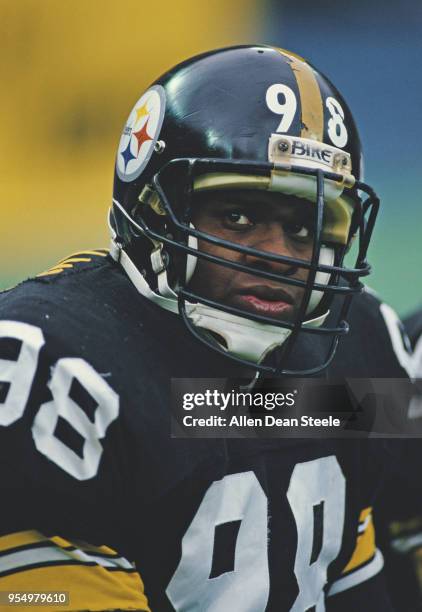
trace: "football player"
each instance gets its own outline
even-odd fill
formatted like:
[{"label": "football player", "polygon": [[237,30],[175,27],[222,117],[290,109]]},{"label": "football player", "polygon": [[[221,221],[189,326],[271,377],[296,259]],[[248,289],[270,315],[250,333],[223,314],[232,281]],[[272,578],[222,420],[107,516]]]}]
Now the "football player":
[{"label": "football player", "polygon": [[[407,471],[407,478],[403,478],[403,470],[393,472],[379,498],[375,514],[379,528],[380,541],[383,545],[386,562],[386,573],[391,594],[396,607],[404,612],[414,612],[422,609],[422,513],[419,469],[421,444],[420,439],[407,440],[405,458],[406,464],[411,466]],[[416,380],[415,391],[409,406],[409,420],[420,422],[422,418],[422,311],[419,310],[405,320],[404,324],[411,343],[413,352],[411,362],[410,374]]]},{"label": "football player", "polygon": [[[244,377],[256,384],[267,377],[316,376],[327,378],[405,377],[404,348],[397,345],[394,315],[372,295],[362,291],[361,279],[369,273],[366,255],[379,203],[374,190],[362,181],[360,140],[348,104],[325,76],[296,54],[269,46],[239,46],[206,53],[176,66],[153,83],[135,104],[122,131],[116,159],[114,193],[109,218],[112,249],[81,252],[0,296],[0,456],[2,494],[0,552],[0,591],[67,591],[71,610],[133,609],[158,611],[243,612],[391,610],[382,577],[383,557],[376,547],[372,510],[376,491],[390,465],[385,445],[363,440],[171,439],[170,434],[170,378]],[[346,265],[345,258],[354,240],[356,246],[354,263]]]}]

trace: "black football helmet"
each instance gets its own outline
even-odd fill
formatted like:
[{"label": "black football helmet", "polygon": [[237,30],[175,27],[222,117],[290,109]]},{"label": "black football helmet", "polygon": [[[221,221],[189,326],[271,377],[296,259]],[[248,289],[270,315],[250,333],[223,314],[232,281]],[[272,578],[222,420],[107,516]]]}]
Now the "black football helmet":
[{"label": "black football helmet", "polygon": [[[352,296],[363,289],[359,279],[370,272],[366,254],[379,204],[376,193],[361,180],[361,146],[354,120],[346,103],[330,82],[304,59],[291,52],[268,46],[238,46],[209,52],[185,61],[163,75],[145,91],[135,105],[122,132],[116,159],[113,201],[109,218],[112,240],[111,254],[123,267],[138,290],[154,303],[181,316],[188,329],[197,339],[239,363],[267,373],[295,375],[312,375],[327,366],[333,358],[340,336],[348,332],[347,315]],[[264,190],[293,195],[313,202],[313,243],[311,259],[306,261],[248,247],[197,230],[192,223],[192,209],[196,193],[220,189]],[[215,301],[194,293],[189,285],[198,258],[266,279],[303,288],[301,303],[293,321],[281,321]],[[306,281],[269,270],[267,265],[252,266],[213,255],[198,247],[198,239],[270,262],[277,262],[308,270]],[[298,338],[305,334],[319,334],[329,339],[324,359],[311,367],[290,369],[286,364]],[[334,324],[324,323],[335,295],[343,299]],[[354,237],[357,241],[356,264],[346,268],[343,261]]]}]

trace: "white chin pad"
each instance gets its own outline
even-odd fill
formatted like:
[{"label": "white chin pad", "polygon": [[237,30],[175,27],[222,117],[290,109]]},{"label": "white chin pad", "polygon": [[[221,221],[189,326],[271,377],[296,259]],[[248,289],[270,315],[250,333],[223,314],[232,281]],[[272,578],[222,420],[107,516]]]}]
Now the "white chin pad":
[{"label": "white chin pad", "polygon": [[[321,246],[319,261],[319,264],[330,266],[334,265],[334,249],[330,248],[326,246]],[[310,314],[318,305],[324,295],[324,291],[313,290],[310,297],[309,303],[307,307],[306,314]],[[319,284],[324,285],[328,284],[330,277],[329,273],[318,271],[315,277],[315,283]]]}]

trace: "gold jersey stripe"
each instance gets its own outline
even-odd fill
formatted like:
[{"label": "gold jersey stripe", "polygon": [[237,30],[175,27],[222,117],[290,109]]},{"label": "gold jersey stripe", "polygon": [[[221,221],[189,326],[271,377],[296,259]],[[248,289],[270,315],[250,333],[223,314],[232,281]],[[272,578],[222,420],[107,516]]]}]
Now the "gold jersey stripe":
[{"label": "gold jersey stripe", "polygon": [[59,265],[76,263],[83,262],[88,262],[92,261],[92,258],[90,257],[71,257],[65,260]]},{"label": "gold jersey stripe", "polygon": [[38,274],[36,278],[52,275],[59,274],[65,270],[63,269],[68,269],[72,268],[74,263],[89,262],[93,259],[87,255],[91,256],[106,257],[108,253],[108,249],[99,249],[97,250],[90,250],[78,252],[71,255],[69,255],[62,259],[56,264],[48,270]]},{"label": "gold jersey stripe", "polygon": [[58,547],[65,549],[70,547],[74,547],[89,553],[97,553],[95,554],[119,557],[119,553],[107,546],[103,545],[96,546],[80,540],[74,540],[70,541],[59,536],[46,536],[40,532],[33,530],[28,530],[2,536],[0,536],[0,554],[12,549],[49,542]]},{"label": "gold jersey stripe", "polygon": [[372,517],[372,513],[373,509],[372,506],[371,506],[362,510],[359,517],[359,524],[360,526],[366,522],[367,521],[368,517]]},{"label": "gold jersey stripe", "polygon": [[39,273],[41,274],[36,275],[37,278],[40,277],[51,275],[58,274],[64,271],[64,269],[74,267],[71,265],[62,265],[59,267],[56,266],[52,268],[45,272]]},{"label": "gold jersey stripe", "polygon": [[67,256],[59,261],[57,265],[61,264],[61,263],[66,261],[71,258],[85,256],[89,255],[94,256],[106,257],[108,253],[108,249],[97,249],[93,250],[89,250],[76,252]]},{"label": "gold jersey stripe", "polygon": [[367,507],[360,514],[359,520],[360,526],[365,525],[365,529],[358,535],[355,549],[349,562],[343,570],[343,575],[356,569],[360,566],[368,562],[376,554],[375,537],[375,531],[372,516],[372,507]]},{"label": "gold jersey stripe", "polygon": [[89,262],[93,260],[90,258],[73,258],[69,259],[63,260],[63,262],[54,266],[47,271],[39,274],[36,276],[39,277],[62,273],[64,269],[69,269],[73,268],[73,263],[85,262]]},{"label": "gold jersey stripe", "polygon": [[91,552],[99,554],[103,554],[112,555],[118,556],[118,553],[110,547],[103,545],[99,546],[95,546],[91,544],[77,540],[72,540],[73,545],[79,548],[83,548],[84,551]]},{"label": "gold jersey stripe", "polygon": [[35,276],[37,277],[37,278],[51,275],[58,274],[64,271],[64,268],[55,268],[39,274]]},{"label": "gold jersey stripe", "polygon": [[382,569],[384,565],[384,561],[382,553],[377,549],[372,559],[367,563],[362,566],[360,566],[354,571],[340,577],[332,583],[327,592],[327,596],[332,596],[354,587],[370,579],[379,573]]},{"label": "gold jersey stripe", "polygon": [[301,137],[322,141],[324,128],[324,121],[323,104],[320,90],[318,82],[313,70],[301,57],[281,49],[277,50],[288,59],[296,81],[299,91],[301,103],[301,120],[302,124],[301,133]]},{"label": "gold jersey stripe", "polygon": [[[69,593],[70,604],[62,608],[68,612],[118,610],[139,610],[150,612],[147,599],[144,593],[144,586],[141,578],[138,573],[116,572],[111,572],[100,566],[60,565],[39,567],[11,574],[0,578],[0,590],[9,592],[24,591],[30,592],[51,591],[65,591]],[[52,608],[51,606],[36,606],[40,612],[51,612]]]},{"label": "gold jersey stripe", "polygon": [[99,546],[95,546],[85,542],[79,540],[75,540],[69,541],[59,536],[51,536],[50,540],[62,548],[75,547],[89,553],[90,552],[98,554],[102,554],[110,556],[114,556],[118,557],[119,555],[116,551],[111,548],[104,545]]},{"label": "gold jersey stripe", "polygon": [[65,269],[69,269],[73,268],[73,265],[69,263],[70,264],[64,263],[59,264],[61,265],[56,265],[49,269],[48,271],[51,272],[58,271],[62,271]]},{"label": "gold jersey stripe", "polygon": [[8,550],[19,547],[44,542],[49,539],[41,533],[37,531],[33,530],[28,530],[26,531],[22,531],[2,536],[0,536],[0,553]]}]

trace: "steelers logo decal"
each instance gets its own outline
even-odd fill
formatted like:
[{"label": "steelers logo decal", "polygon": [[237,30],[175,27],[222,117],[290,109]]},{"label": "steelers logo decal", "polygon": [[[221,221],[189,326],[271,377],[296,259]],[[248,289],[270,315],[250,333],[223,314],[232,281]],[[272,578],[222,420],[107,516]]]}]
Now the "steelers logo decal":
[{"label": "steelers logo decal", "polygon": [[147,164],[152,154],[160,132],[163,121],[165,108],[165,93],[163,87],[159,85],[155,85],[145,92],[135,105],[125,125],[119,144],[116,163],[117,173],[121,180],[128,182],[132,181],[139,176]]}]

